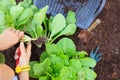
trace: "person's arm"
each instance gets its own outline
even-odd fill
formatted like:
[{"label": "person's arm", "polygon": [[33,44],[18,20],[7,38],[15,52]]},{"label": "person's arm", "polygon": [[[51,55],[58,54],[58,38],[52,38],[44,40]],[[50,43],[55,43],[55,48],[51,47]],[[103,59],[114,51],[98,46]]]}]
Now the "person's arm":
[{"label": "person's arm", "polygon": [[[24,67],[25,66],[29,66],[29,62],[31,54],[31,43],[28,44],[26,48],[25,47],[23,42],[21,42],[20,45],[20,47],[18,47],[18,48],[16,51],[15,59],[19,58],[18,57],[17,52],[18,54],[18,50],[20,48],[21,54],[18,65],[16,66]],[[23,71],[18,74],[20,80],[29,80],[29,71],[27,70],[25,71]]]},{"label": "person's arm", "polygon": [[18,74],[20,80],[29,80],[29,72],[27,71],[25,71]]},{"label": "person's arm", "polygon": [[17,30],[10,28],[9,28],[7,29],[2,33],[0,35],[0,50],[4,50],[10,48],[11,47],[20,41],[21,38],[23,38],[24,34],[25,33],[19,30]]},{"label": "person's arm", "polygon": [[15,75],[14,70],[7,65],[5,64],[0,64],[0,80],[12,80],[12,79]]}]

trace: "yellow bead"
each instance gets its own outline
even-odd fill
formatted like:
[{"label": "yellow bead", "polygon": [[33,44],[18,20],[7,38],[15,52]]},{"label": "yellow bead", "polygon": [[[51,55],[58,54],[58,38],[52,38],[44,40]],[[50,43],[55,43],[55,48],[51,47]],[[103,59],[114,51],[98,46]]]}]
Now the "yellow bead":
[{"label": "yellow bead", "polygon": [[15,73],[20,73],[22,71],[20,67],[18,65],[15,70],[17,72]]}]

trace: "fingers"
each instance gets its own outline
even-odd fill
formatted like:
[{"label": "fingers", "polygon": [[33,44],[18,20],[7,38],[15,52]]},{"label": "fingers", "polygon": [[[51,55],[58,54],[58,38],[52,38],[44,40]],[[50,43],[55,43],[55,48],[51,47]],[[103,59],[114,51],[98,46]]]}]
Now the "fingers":
[{"label": "fingers", "polygon": [[24,32],[20,31],[22,32],[19,33],[20,39],[24,37]]},{"label": "fingers", "polygon": [[30,57],[31,53],[31,42],[27,45],[26,50],[27,53]]},{"label": "fingers", "polygon": [[23,42],[21,42],[20,45],[20,49],[21,53],[26,53],[26,50]]},{"label": "fingers", "polygon": [[7,31],[12,31],[12,28],[8,28]]},{"label": "fingers", "polygon": [[18,56],[17,52],[18,54],[18,51],[19,47],[18,47],[15,52],[14,59],[17,60]]},{"label": "fingers", "polygon": [[20,30],[17,30],[15,32],[18,36],[20,32]]},{"label": "fingers", "polygon": [[24,37],[24,32],[19,30],[16,30],[12,28],[8,28],[6,31],[6,32],[10,32],[16,35],[18,35],[16,36],[20,38],[20,39]]},{"label": "fingers", "polygon": [[12,32],[15,33],[17,31],[14,29],[12,29]]}]

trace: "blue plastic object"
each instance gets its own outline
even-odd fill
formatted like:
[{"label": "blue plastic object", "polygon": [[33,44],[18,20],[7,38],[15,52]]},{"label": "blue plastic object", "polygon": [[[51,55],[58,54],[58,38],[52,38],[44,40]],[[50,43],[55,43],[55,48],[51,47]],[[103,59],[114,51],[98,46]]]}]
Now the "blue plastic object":
[{"label": "blue plastic object", "polygon": [[96,62],[100,61],[101,57],[101,53],[98,53],[98,51],[99,47],[98,46],[94,52],[93,49],[90,53],[90,57],[94,59]]},{"label": "blue plastic object", "polygon": [[34,4],[40,9],[46,6],[47,5],[49,6],[49,10],[48,10],[47,14],[54,16],[59,13],[63,14],[65,17],[67,12],[64,10],[69,9],[75,11],[76,15],[76,19],[77,19],[76,25],[80,28],[84,29],[88,29],[91,24],[98,15],[99,15],[103,8],[105,4],[106,0],[83,0],[82,2],[82,0],[78,2],[77,0],[34,0]]}]

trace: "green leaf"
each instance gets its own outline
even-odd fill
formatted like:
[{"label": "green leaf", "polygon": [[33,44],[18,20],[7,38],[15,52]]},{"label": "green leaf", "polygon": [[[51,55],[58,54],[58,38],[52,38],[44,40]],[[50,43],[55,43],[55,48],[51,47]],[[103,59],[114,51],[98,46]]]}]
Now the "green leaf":
[{"label": "green leaf", "polygon": [[31,3],[32,5],[32,0],[24,0],[17,5],[19,5],[25,8],[25,9],[30,7]]},{"label": "green leaf", "polygon": [[62,53],[62,49],[61,51],[58,46],[55,44],[51,44],[47,43],[46,45],[46,49],[47,53],[52,54],[60,55],[58,54]]},{"label": "green leaf", "polygon": [[30,5],[30,7],[32,10],[34,14],[40,11],[39,10],[35,5]]},{"label": "green leaf", "polygon": [[17,18],[22,14],[24,10],[23,7],[19,6],[21,5],[17,5],[10,8],[10,14],[14,19],[15,22]]},{"label": "green leaf", "polygon": [[[3,7],[0,7],[1,8],[4,10],[6,10],[11,8],[11,7],[16,5],[16,1],[14,0],[0,0],[0,5],[3,6]],[[4,7],[4,9],[2,8]],[[1,5],[2,4],[4,5]]]},{"label": "green leaf", "polygon": [[36,27],[39,27],[35,25],[33,21],[32,22],[28,22],[25,26],[24,24],[24,28],[23,31],[30,35],[32,38],[38,38],[36,31]]},{"label": "green leaf", "polygon": [[96,61],[94,59],[87,57],[83,58],[80,58],[80,61],[84,66],[89,67],[95,67],[96,63]]},{"label": "green leaf", "polygon": [[69,11],[67,17],[66,18],[67,24],[75,24],[76,23],[76,19],[75,14],[73,11]]},{"label": "green leaf", "polygon": [[62,38],[61,40],[57,42],[58,47],[69,57],[73,57],[75,55],[76,49],[75,45],[71,39],[66,38]]},{"label": "green leaf", "polygon": [[67,66],[69,65],[69,57],[66,55],[62,54],[58,55],[64,60],[64,65]]},{"label": "green leaf", "polygon": [[1,33],[8,27],[4,24],[6,23],[5,19],[5,15],[4,12],[0,11],[0,33]]},{"label": "green leaf", "polygon": [[58,74],[62,68],[63,68],[65,63],[63,58],[60,57],[55,55],[51,55],[49,58],[51,62],[51,66],[53,70],[54,74]]},{"label": "green leaf", "polygon": [[34,75],[33,66],[39,62],[37,61],[31,61],[30,64],[31,70],[29,72],[30,77],[35,78],[39,78],[39,77]]},{"label": "green leaf", "polygon": [[59,35],[71,35],[75,33],[76,29],[76,25],[74,24],[70,24],[68,25],[64,28],[62,32],[61,31]]},{"label": "green leaf", "polygon": [[43,75],[48,75],[45,73],[51,73],[52,72],[52,68],[50,66],[51,63],[49,59],[47,57],[42,63],[38,63],[33,66],[34,75],[39,77]]},{"label": "green leaf", "polygon": [[[32,9],[28,8],[24,10],[24,11],[21,15],[16,21],[15,25],[16,27],[14,28],[19,29],[19,26],[21,26],[22,27],[21,25],[25,24],[26,22],[28,22],[31,17],[33,16],[33,12],[32,12]],[[24,27],[23,27],[24,28]]]},{"label": "green leaf", "polygon": [[42,62],[48,57],[50,56],[46,53],[48,52],[42,52],[42,54],[40,56],[40,62]]},{"label": "green leaf", "polygon": [[50,38],[52,38],[55,34],[59,33],[62,29],[63,31],[63,27],[64,29],[66,25],[66,21],[63,15],[61,14],[57,14],[54,18],[52,22],[51,29],[51,33]]},{"label": "green leaf", "polygon": [[42,37],[42,35],[43,29],[41,25],[37,25],[36,28],[37,39],[38,37]]},{"label": "green leaf", "polygon": [[70,65],[74,70],[75,68],[76,73],[78,73],[78,72],[82,67],[82,65],[79,59],[71,59],[70,61]]},{"label": "green leaf", "polygon": [[62,69],[60,73],[60,76],[61,80],[76,80],[76,73],[72,67],[66,67],[62,68]]},{"label": "green leaf", "polygon": [[4,55],[0,52],[0,63],[5,63],[5,59]]},{"label": "green leaf", "polygon": [[82,70],[84,69],[80,69],[77,74],[77,80],[86,80],[85,77],[86,75],[84,71]]},{"label": "green leaf", "polygon": [[79,51],[81,52],[77,52],[77,54],[79,57],[80,58],[84,58],[86,54],[87,56],[88,54],[88,53],[84,51]]},{"label": "green leaf", "polygon": [[60,80],[62,79],[58,76],[56,77],[52,77],[52,80]]},{"label": "green leaf", "polygon": [[28,24],[29,27],[26,26],[24,29],[26,33],[27,33],[33,38],[37,38],[42,36],[43,31],[43,27],[41,25],[44,20],[46,16],[46,11],[47,13],[48,6],[45,7],[40,10],[40,11],[35,14],[34,13],[34,17],[31,22],[31,23]]},{"label": "green leaf", "polygon": [[84,80],[95,80],[95,79],[97,76],[97,74],[92,70],[88,68],[84,67],[83,69],[86,75],[85,77],[86,79]]},{"label": "green leaf", "polygon": [[34,18],[33,19],[35,24],[40,25],[41,25],[44,20],[46,16],[46,13],[48,9],[48,6],[45,7],[40,10],[40,11],[35,14],[34,13]]},{"label": "green leaf", "polygon": [[38,78],[40,79],[38,80],[49,80],[48,76],[42,76]]}]

